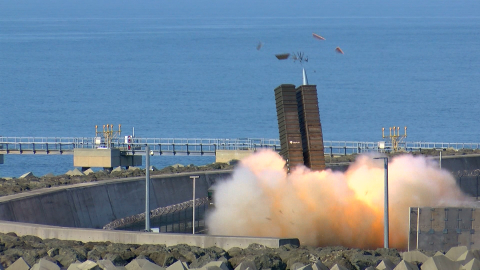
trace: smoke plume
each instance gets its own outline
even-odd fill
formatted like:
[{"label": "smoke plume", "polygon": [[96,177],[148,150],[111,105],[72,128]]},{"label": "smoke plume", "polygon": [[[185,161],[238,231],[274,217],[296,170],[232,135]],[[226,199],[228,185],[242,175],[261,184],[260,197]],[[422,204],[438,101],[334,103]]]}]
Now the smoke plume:
[{"label": "smoke plume", "polygon": [[[271,237],[299,238],[302,245],[326,246],[333,245],[361,248],[375,248],[383,246],[384,175],[383,160],[379,160],[367,155],[359,156],[346,172],[324,171],[312,171],[303,166],[296,167],[287,175],[285,168],[285,161],[275,152],[268,150],[262,150],[241,161],[229,180],[218,183],[215,188],[215,209],[207,217],[207,224],[210,234]],[[389,163],[389,205],[390,227],[390,246],[400,249],[405,249],[407,245],[408,231],[409,207],[469,206],[472,200],[460,191],[454,178],[446,171],[439,169],[437,163],[421,156],[402,155],[391,159]]]}]

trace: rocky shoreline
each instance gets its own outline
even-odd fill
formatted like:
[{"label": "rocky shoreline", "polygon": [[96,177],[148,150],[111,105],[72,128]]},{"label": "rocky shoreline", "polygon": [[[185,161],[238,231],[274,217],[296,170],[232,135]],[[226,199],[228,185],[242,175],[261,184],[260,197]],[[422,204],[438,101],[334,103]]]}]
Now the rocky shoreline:
[{"label": "rocky shoreline", "polygon": [[278,270],[291,269],[294,264],[298,263],[306,265],[319,261],[329,268],[337,264],[348,269],[364,269],[370,266],[376,267],[381,261],[387,259],[397,265],[402,259],[399,252],[395,249],[382,249],[370,250],[350,249],[342,247],[315,247],[303,246],[299,247],[288,245],[275,249],[253,244],[246,249],[232,248],[227,251],[217,247],[202,248],[185,245],[168,246],[162,245],[143,245],[121,244],[106,242],[91,242],[85,243],[78,241],[65,241],[54,239],[43,239],[33,236],[18,236],[13,233],[4,234],[0,233],[0,263],[6,268],[22,257],[28,265],[32,266],[43,258],[65,268],[76,262],[109,260],[116,266],[124,266],[136,259],[146,259],[162,267],[168,267],[178,261],[184,262],[190,268],[200,268],[213,261],[223,262],[230,269],[235,269],[241,262],[250,261],[254,263],[257,269],[267,269]]}]

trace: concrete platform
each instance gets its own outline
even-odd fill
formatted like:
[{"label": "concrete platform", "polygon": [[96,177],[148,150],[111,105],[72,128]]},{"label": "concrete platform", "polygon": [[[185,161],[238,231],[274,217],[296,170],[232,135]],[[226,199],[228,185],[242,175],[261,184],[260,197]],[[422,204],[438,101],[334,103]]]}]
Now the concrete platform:
[{"label": "concrete platform", "polygon": [[217,162],[226,163],[232,160],[240,160],[254,153],[254,151],[252,150],[216,150],[215,157],[215,162]]},{"label": "concrete platform", "polygon": [[111,168],[120,166],[124,167],[131,166],[142,166],[142,156],[131,156],[123,155],[120,149],[110,148],[106,149],[102,149],[74,148],[74,167],[81,167],[85,168],[96,167]]}]

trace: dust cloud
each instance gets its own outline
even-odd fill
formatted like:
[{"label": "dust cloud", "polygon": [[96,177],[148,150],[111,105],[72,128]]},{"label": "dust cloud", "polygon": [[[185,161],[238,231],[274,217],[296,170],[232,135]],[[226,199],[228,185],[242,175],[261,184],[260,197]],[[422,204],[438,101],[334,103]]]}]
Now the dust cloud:
[{"label": "dust cloud", "polygon": [[[215,187],[215,209],[206,217],[210,235],[231,235],[299,238],[302,245],[326,246],[333,245],[360,248],[375,248],[383,246],[383,224],[384,162],[367,155],[359,156],[346,172],[335,172],[328,169],[320,172],[310,170],[302,165],[292,169],[291,174],[287,174],[284,168],[286,162],[276,153],[269,150],[262,150],[241,161],[229,180],[218,183]],[[421,156],[402,155],[389,160],[389,191],[390,247],[405,249],[407,245],[408,231],[409,207],[471,206],[472,200],[460,191],[454,178],[447,171],[439,169],[437,163]]]}]

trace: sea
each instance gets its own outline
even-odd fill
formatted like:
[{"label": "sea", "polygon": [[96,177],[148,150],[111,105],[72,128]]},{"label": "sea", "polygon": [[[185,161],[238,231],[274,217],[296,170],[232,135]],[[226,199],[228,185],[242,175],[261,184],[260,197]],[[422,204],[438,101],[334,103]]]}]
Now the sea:
[{"label": "sea", "polygon": [[[131,135],[134,128],[136,137],[149,138],[279,138],[273,89],[282,84],[302,85],[302,68],[306,70],[309,84],[317,85],[319,107],[324,140],[382,142],[382,127],[408,127],[407,141],[422,142],[480,142],[480,1],[406,0],[327,1],[323,0],[175,0],[82,0],[18,0],[0,2],[0,137],[95,137],[95,125],[122,124],[122,135]],[[73,168],[73,156],[4,155],[4,164],[0,164],[0,177],[17,177],[31,170],[38,177],[48,173],[62,174]],[[159,168],[178,163],[201,165],[214,162],[214,157],[176,157],[154,156],[150,163]],[[303,54],[309,61],[278,60],[274,55],[284,53]],[[314,39],[312,32],[322,36],[325,40]],[[335,53],[338,46],[345,54]]]}]

